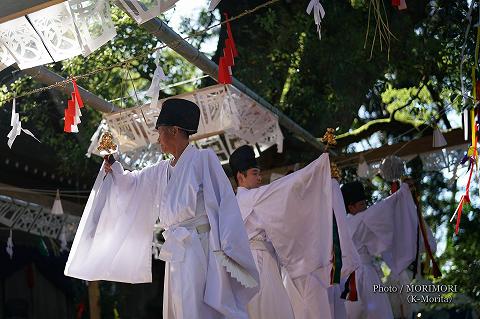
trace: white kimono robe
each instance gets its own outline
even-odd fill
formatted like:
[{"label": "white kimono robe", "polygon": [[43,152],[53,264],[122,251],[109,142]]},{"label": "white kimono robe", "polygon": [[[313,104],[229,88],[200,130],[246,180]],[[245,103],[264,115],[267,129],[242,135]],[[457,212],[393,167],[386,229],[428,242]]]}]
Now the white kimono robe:
[{"label": "white kimono robe", "polygon": [[[280,262],[292,280],[295,297],[292,301],[293,311],[296,319],[318,318],[320,311],[329,312],[328,296],[326,290],[330,283],[330,274],[332,267],[332,202],[329,159],[327,153],[323,155],[303,169],[274,181],[270,184],[252,190],[240,189],[237,197],[244,221],[247,228],[260,273],[260,292],[248,307],[252,318],[291,318],[291,314],[284,290],[280,288],[280,273],[273,255],[258,248],[255,239],[265,239],[270,241]],[[269,267],[261,263],[267,260]],[[283,306],[277,306],[281,302]]]},{"label": "white kimono robe", "polygon": [[[408,302],[408,294],[405,288],[401,293],[392,293],[388,294],[389,300],[391,304],[394,318],[398,318],[407,319],[412,318],[413,313],[420,311],[423,305],[421,304]],[[390,273],[389,277],[387,278],[386,285],[394,285],[398,287],[411,283],[413,279],[413,273],[410,268],[406,269],[399,274]],[[421,257],[425,250],[423,234],[420,230],[418,230],[419,240],[418,248],[419,252],[417,267],[417,273],[415,277],[415,284],[432,284],[432,282],[428,281],[421,276]],[[428,241],[433,254],[436,252],[437,244],[434,236],[429,226],[425,224],[425,228],[427,233]]]},{"label": "white kimono robe", "polygon": [[215,154],[210,150],[201,151],[189,145],[178,160],[175,167],[171,167],[168,161],[161,161],[140,171],[128,172],[117,162],[112,165],[112,172],[106,176],[102,166],[84,211],[65,269],[66,275],[86,280],[107,280],[132,283],[151,282],[151,265],[153,226],[158,217],[163,228],[165,240],[160,255],[166,262],[164,302],[164,319],[247,318],[246,305],[257,291],[258,273],[248,245],[248,238],[242,224],[240,212],[230,184]]},{"label": "white kimono robe", "polygon": [[386,293],[374,293],[373,285],[381,285],[381,270],[373,264],[373,256],[381,255],[394,274],[399,274],[410,265],[415,258],[416,250],[416,228],[418,224],[416,213],[416,207],[407,184],[402,184],[400,190],[383,200],[373,205],[366,210],[355,215],[348,215],[347,219],[354,243],[359,253],[362,265],[356,272],[356,282],[359,300],[355,302],[346,301],[347,315],[349,319],[369,318],[373,319],[382,318],[386,319],[393,318],[392,310]]},{"label": "white kimono robe", "polygon": [[332,179],[332,195],[333,209],[337,225],[337,226],[342,256],[341,255],[342,263],[340,284],[335,284],[331,287],[328,288],[328,291],[330,303],[331,317],[337,319],[347,319],[345,300],[341,298],[341,294],[344,289],[344,285],[349,277],[360,265],[360,258],[356,248],[352,240],[352,237],[347,222],[347,216],[343,198],[339,183],[336,179]]}]

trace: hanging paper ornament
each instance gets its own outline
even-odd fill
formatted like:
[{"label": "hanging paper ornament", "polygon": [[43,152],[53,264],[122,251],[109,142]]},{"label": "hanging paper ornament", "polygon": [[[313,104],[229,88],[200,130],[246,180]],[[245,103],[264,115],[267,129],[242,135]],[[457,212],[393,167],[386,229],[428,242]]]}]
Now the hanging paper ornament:
[{"label": "hanging paper ornament", "polygon": [[64,131],[70,133],[78,133],[78,126],[81,122],[80,118],[82,114],[81,113],[80,109],[84,107],[83,101],[80,95],[75,79],[72,79],[73,89],[72,96],[71,100],[68,100],[67,109],[65,109],[64,126]]},{"label": "hanging paper ornament", "polygon": [[208,11],[212,11],[217,7],[221,0],[211,0],[209,6]]},{"label": "hanging paper ornament", "polygon": [[[59,193],[59,190],[57,189],[56,197],[54,201],[54,203],[51,210],[51,213],[55,215],[63,215],[64,213]],[[59,238],[61,245],[60,250],[61,252],[66,251],[68,251],[68,247],[67,243],[65,227],[63,226],[60,232]]]},{"label": "hanging paper ornament", "polygon": [[19,136],[22,131],[28,135],[29,135],[39,142],[40,142],[30,131],[21,127],[21,122],[19,118],[19,113],[16,113],[16,99],[14,98],[12,103],[12,107],[11,124],[12,128],[8,135],[7,134],[8,140],[7,145],[8,143],[9,148],[12,148],[12,146],[17,136]]},{"label": "hanging paper ornament", "polygon": [[223,50],[224,55],[219,58],[218,77],[218,82],[224,84],[232,84],[232,74],[231,67],[234,66],[234,58],[238,56],[238,52],[234,42],[230,24],[228,21],[228,15],[224,12],[225,18],[227,21],[226,25],[227,29],[227,38],[225,41],[225,46]]},{"label": "hanging paper ornament", "polygon": [[158,16],[162,13],[172,9],[179,0],[130,0],[126,1],[122,0],[119,0],[123,7],[129,14],[138,24],[142,24]]},{"label": "hanging paper ornament", "polygon": [[6,252],[7,252],[11,260],[13,257],[13,247],[14,247],[12,234],[12,230],[10,228],[9,236],[7,240]]},{"label": "hanging paper ornament", "polygon": [[369,167],[364,157],[362,156],[361,155],[357,170],[357,176],[361,178],[368,178],[369,176]]},{"label": "hanging paper ornament", "polygon": [[314,20],[317,27],[317,31],[319,35],[320,40],[321,38],[321,22],[325,15],[325,12],[323,6],[321,5],[319,0],[311,0],[308,5],[306,11],[309,16],[313,10]]},{"label": "hanging paper ornament", "polygon": [[153,75],[151,84],[145,95],[151,97],[151,107],[153,108],[157,108],[158,100],[159,96],[160,84],[161,81],[167,81],[168,79],[160,65],[160,55],[158,51],[157,50],[157,55],[155,59],[156,68]]},{"label": "hanging paper ornament", "polygon": [[447,144],[446,140],[439,128],[437,126],[433,132],[433,147],[436,148],[442,148],[446,146]]},{"label": "hanging paper ornament", "polygon": [[404,175],[405,171],[404,162],[400,157],[393,155],[386,157],[382,162],[380,166],[380,173],[383,178],[388,182],[392,182],[399,179]]}]

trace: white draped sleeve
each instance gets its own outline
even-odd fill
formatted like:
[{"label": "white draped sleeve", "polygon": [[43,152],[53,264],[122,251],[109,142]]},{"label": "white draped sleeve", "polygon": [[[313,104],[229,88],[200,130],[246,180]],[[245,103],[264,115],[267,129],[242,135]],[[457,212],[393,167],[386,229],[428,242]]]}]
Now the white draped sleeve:
[{"label": "white draped sleeve", "polygon": [[245,220],[253,209],[262,222],[267,236],[272,243],[282,265],[288,272],[292,279],[312,272],[321,268],[321,279],[325,286],[329,286],[332,263],[332,236],[333,232],[332,199],[332,192],[329,161],[328,154],[324,154],[304,168],[262,187],[243,193],[237,197],[242,208],[242,215]]},{"label": "white draped sleeve", "polygon": [[339,237],[342,256],[342,262],[341,277],[346,278],[360,266],[360,258],[353,242],[347,222],[347,216],[344,202],[339,183],[336,179],[332,179],[332,201],[334,214],[336,219]]},{"label": "white draped sleeve", "polygon": [[404,183],[399,190],[385,199],[373,205],[366,210],[351,217],[353,223],[350,223],[353,239],[355,243],[359,242],[366,246],[370,255],[382,255],[383,259],[394,273],[398,274],[409,266],[414,261],[416,253],[416,235],[418,224],[418,219],[416,213],[416,207],[408,185]]},{"label": "white draped sleeve", "polygon": [[240,210],[231,185],[214,152],[210,150],[203,150],[202,154],[203,168],[203,178],[202,178],[205,207],[211,227],[210,238],[210,248],[214,253],[209,259],[209,264],[207,274],[207,281],[204,299],[209,305],[218,310],[227,317],[232,318],[238,316],[238,308],[245,309],[247,303],[258,291],[259,275],[249,245],[247,234],[242,221]]},{"label": "white draped sleeve", "polygon": [[112,165],[112,171],[106,177],[102,166],[92,189],[77,230],[65,269],[65,275],[86,280],[106,280],[133,283],[151,282],[151,246],[155,219],[158,215],[158,202],[163,189],[162,184],[166,179],[165,175],[167,162],[161,161],[155,165],[139,171],[130,172],[124,171],[122,166],[117,162]]}]

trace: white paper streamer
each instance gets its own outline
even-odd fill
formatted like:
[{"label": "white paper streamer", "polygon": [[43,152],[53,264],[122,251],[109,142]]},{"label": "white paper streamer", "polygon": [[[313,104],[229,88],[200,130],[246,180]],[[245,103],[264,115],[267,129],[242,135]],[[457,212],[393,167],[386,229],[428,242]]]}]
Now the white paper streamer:
[{"label": "white paper streamer", "polygon": [[12,234],[12,230],[10,229],[9,239],[8,237],[7,242],[6,251],[12,260],[13,257],[13,247],[14,247]]},{"label": "white paper streamer", "polygon": [[436,148],[445,147],[447,144],[447,142],[445,138],[439,128],[436,128],[433,132],[433,147]]},{"label": "white paper streamer", "polygon": [[[59,190],[57,190],[56,197],[54,203],[50,212],[54,215],[63,215],[64,213],[60,197]],[[63,226],[60,233],[59,238],[59,239],[61,243],[60,251],[68,251],[67,239],[66,238],[65,226]]]},{"label": "white paper streamer", "polygon": [[8,143],[9,148],[11,148],[17,136],[19,136],[22,131],[28,135],[29,135],[35,139],[39,142],[40,142],[30,131],[21,127],[21,124],[18,113],[16,113],[15,107],[16,101],[14,97],[12,104],[12,108],[11,123],[12,128],[8,135],[7,134],[8,140],[7,145]]},{"label": "white paper streamer", "polygon": [[313,12],[315,23],[317,26],[317,32],[319,33],[319,37],[321,40],[321,22],[325,15],[325,12],[323,6],[321,5],[319,0],[311,0],[307,8],[306,12],[310,15],[313,10]]},{"label": "white paper streamer", "polygon": [[210,4],[209,5],[208,11],[212,11],[217,7],[221,0],[211,0]]},{"label": "white paper streamer", "polygon": [[152,107],[156,108],[157,106],[159,96],[160,82],[168,80],[168,78],[164,73],[163,69],[160,65],[159,53],[157,51],[157,55],[155,60],[156,68],[156,69],[153,76],[151,84],[149,88],[146,93],[146,97],[147,96],[151,97],[151,107]]}]

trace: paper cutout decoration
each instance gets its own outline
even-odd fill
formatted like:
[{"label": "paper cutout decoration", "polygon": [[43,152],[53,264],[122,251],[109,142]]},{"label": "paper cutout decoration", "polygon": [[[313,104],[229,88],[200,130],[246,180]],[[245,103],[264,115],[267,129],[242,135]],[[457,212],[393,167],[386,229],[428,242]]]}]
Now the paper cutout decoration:
[{"label": "paper cutout decoration", "polygon": [[59,61],[77,56],[82,53],[77,34],[76,28],[67,2],[63,2],[44,9],[28,15],[28,19],[40,36],[48,51],[54,61]]},{"label": "paper cutout decoration", "polygon": [[12,230],[10,228],[9,236],[7,240],[6,252],[7,252],[11,260],[13,257],[13,247],[14,247],[12,234]]},{"label": "paper cutout decoration", "polygon": [[85,57],[115,37],[116,31],[113,22],[111,18],[110,7],[108,0],[69,0],[68,2],[77,31],[77,35],[80,40],[82,49],[82,53]]},{"label": "paper cutout decoration", "polygon": [[[59,190],[57,189],[56,197],[54,201],[54,203],[51,209],[51,213],[54,215],[63,215],[64,213],[60,197]],[[64,251],[68,251],[68,248],[66,236],[65,226],[62,226],[62,228],[59,235],[59,239],[61,244],[60,251],[62,252]]]},{"label": "paper cutout decoration", "polygon": [[380,166],[380,173],[383,178],[388,182],[392,182],[401,178],[405,173],[405,165],[403,160],[399,156],[391,155],[384,158]]},{"label": "paper cutout decoration", "polygon": [[157,55],[155,60],[156,68],[153,75],[151,84],[149,88],[146,93],[146,96],[151,97],[151,101],[152,107],[156,107],[158,102],[160,86],[160,82],[168,80],[168,78],[164,73],[163,69],[160,65],[160,55],[157,51]]},{"label": "paper cutout decoration", "polygon": [[84,108],[83,102],[78,89],[75,79],[72,79],[72,82],[74,89],[72,93],[72,99],[68,100],[67,109],[65,109],[64,126],[64,131],[70,133],[78,133],[78,126],[81,122],[80,118],[82,114],[81,113],[80,108]]},{"label": "paper cutout decoration", "polygon": [[5,47],[0,43],[0,71],[1,71],[6,68],[15,63],[15,59],[13,57]]},{"label": "paper cutout decoration", "polygon": [[28,135],[29,135],[39,142],[40,142],[30,131],[21,127],[21,122],[19,118],[19,114],[17,113],[16,112],[16,99],[14,98],[12,103],[12,107],[11,124],[12,128],[8,135],[7,134],[8,140],[7,145],[8,143],[9,148],[12,148],[12,146],[16,138],[16,137],[20,135],[22,131]]},{"label": "paper cutout decoration", "polygon": [[123,7],[136,22],[140,24],[144,23],[158,16],[162,13],[171,9],[172,9],[179,0],[130,0],[126,1],[122,0],[119,0]]},{"label": "paper cutout decoration", "polygon": [[212,11],[217,7],[221,0],[211,0],[208,8],[208,11]]},{"label": "paper cutout decoration", "polygon": [[82,54],[86,56],[113,38],[116,34],[115,28],[110,15],[110,7],[107,0],[69,0],[16,19],[11,20],[0,24],[0,70],[16,62],[21,70],[70,58]]},{"label": "paper cutout decoration", "polygon": [[[225,41],[225,46],[223,50],[224,55],[219,58],[218,75],[218,82],[224,84],[232,84],[232,71],[231,69],[234,65],[234,58],[238,56],[238,52],[234,42],[230,24],[229,22],[226,23],[227,31],[227,38]],[[224,13],[226,21],[228,21],[228,14]]]},{"label": "paper cutout decoration", "polygon": [[54,62],[43,44],[41,39],[32,26],[25,17],[21,17],[0,24],[0,41],[17,63],[20,69],[25,69],[39,65],[50,63]]},{"label": "paper cutout decoration", "polygon": [[306,11],[309,15],[313,12],[314,20],[317,27],[317,31],[319,35],[320,40],[321,38],[321,22],[325,15],[325,12],[323,6],[321,5],[319,0],[311,0],[308,5]]},{"label": "paper cutout decoration", "polygon": [[433,146],[434,148],[438,148],[445,147],[447,144],[447,142],[445,138],[439,128],[435,128],[435,129],[433,132]]},{"label": "paper cutout decoration", "polygon": [[363,156],[360,159],[360,161],[357,170],[357,176],[361,178],[368,178],[370,174],[370,171],[369,166]]}]

